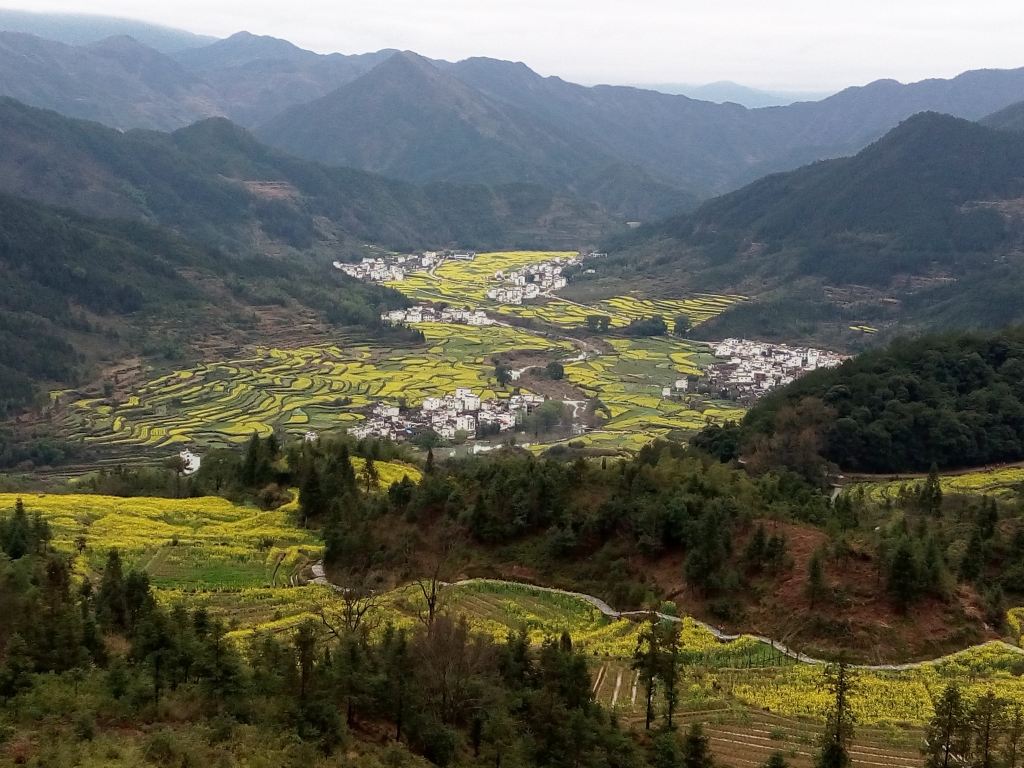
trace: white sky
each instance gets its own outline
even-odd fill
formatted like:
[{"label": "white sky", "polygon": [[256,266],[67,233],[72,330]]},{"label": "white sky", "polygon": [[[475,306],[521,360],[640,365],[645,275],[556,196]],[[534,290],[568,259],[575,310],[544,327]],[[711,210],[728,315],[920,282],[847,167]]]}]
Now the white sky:
[{"label": "white sky", "polygon": [[387,47],[414,50],[426,56],[456,60],[475,55],[523,61],[545,76],[555,74],[576,82],[643,83],[735,81],[754,86],[785,89],[829,90],[886,77],[907,81],[951,76],[968,69],[1024,67],[1024,2],[1020,0],[610,0],[274,0],[171,0],[141,3],[136,0],[11,0],[2,4],[31,10],[93,13],[137,18],[221,37],[242,30],[285,38],[303,47],[322,52],[358,53]]}]

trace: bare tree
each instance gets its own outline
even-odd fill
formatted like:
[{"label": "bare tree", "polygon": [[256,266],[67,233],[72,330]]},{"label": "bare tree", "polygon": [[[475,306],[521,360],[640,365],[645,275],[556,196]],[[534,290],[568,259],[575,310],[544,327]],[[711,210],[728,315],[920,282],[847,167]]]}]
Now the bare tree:
[{"label": "bare tree", "polygon": [[333,595],[327,595],[316,600],[313,606],[313,610],[329,633],[338,639],[361,630],[370,632],[380,624],[380,612],[376,609],[381,605],[382,595],[373,589],[369,572],[356,573],[349,572],[343,586],[333,586]]},{"label": "bare tree", "polygon": [[441,532],[441,548],[432,555],[422,575],[414,580],[423,598],[423,603],[418,612],[418,619],[425,625],[428,635],[432,632],[436,619],[443,609],[443,590],[446,584],[457,543],[457,536],[454,530],[447,528]]}]

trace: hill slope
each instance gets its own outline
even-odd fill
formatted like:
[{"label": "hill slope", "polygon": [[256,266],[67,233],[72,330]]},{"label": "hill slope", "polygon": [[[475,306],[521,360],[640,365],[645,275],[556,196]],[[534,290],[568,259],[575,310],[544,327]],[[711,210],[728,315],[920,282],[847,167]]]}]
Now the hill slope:
[{"label": "hill slope", "polygon": [[162,230],[144,224],[95,220],[0,194],[0,272],[5,288],[0,294],[0,415],[19,410],[35,400],[40,385],[71,386],[95,374],[98,363],[110,364],[129,356],[158,357],[166,352],[176,358],[193,356],[199,343],[208,344],[211,334],[227,343],[248,341],[267,331],[257,317],[266,310],[291,317],[293,322],[374,323],[380,305],[399,306],[403,300],[397,294],[298,264],[287,265],[260,256],[239,259],[218,250],[195,245]]},{"label": "hill slope", "polygon": [[247,132],[223,119],[206,121],[172,134],[137,131],[123,133],[3,99],[0,103],[0,138],[6,151],[0,156],[0,191],[70,208],[89,215],[137,218],[168,227],[237,252],[311,251],[334,255],[355,248],[368,241],[396,248],[457,245],[468,247],[562,243],[571,246],[600,234],[598,213],[544,190],[517,185],[504,187],[438,185],[424,188],[348,169],[329,169],[290,157],[259,144]]},{"label": "hill slope", "polygon": [[904,84],[885,80],[849,89],[821,101],[758,110],[635,88],[606,86],[584,87],[553,77],[541,77],[522,64],[477,58],[452,64],[389,51],[353,56],[307,52],[284,40],[241,33],[209,45],[178,50],[170,57],[141,45],[72,46],[8,32],[0,36],[0,94],[120,128],[177,129],[204,117],[227,116],[247,127],[259,127],[266,140],[308,159],[354,166],[411,180],[538,183],[599,203],[623,217],[648,221],[693,206],[693,198],[724,193],[770,172],[792,169],[810,161],[853,153],[916,112],[932,109],[975,120],[1024,99],[1024,70],[967,72],[953,79]]},{"label": "hill slope", "polygon": [[85,46],[72,46],[20,33],[0,32],[0,95],[11,97],[32,105],[55,110],[65,115],[98,121],[115,128],[149,128],[158,129],[181,127],[203,118],[222,114],[216,94],[211,87],[186,71],[170,58],[127,37],[115,37]]},{"label": "hill slope", "polygon": [[983,125],[997,129],[1024,132],[1024,101],[1022,101],[990,115],[981,121]]},{"label": "hill slope", "polygon": [[407,52],[394,55],[357,80],[312,103],[293,108],[256,130],[257,135],[271,144],[299,156],[336,165],[351,166],[417,182],[440,181],[503,183],[528,182],[571,191],[583,197],[608,202],[602,182],[610,177],[628,200],[655,201],[660,195],[674,196],[673,205],[687,202],[667,185],[656,183],[579,136],[547,121],[528,109],[518,108],[483,94],[422,57]]},{"label": "hill slope", "polygon": [[340,54],[321,55],[297,47],[285,40],[241,32],[228,38],[200,48],[191,48],[175,53],[175,59],[187,70],[207,83],[217,92],[221,107],[232,120],[246,126],[253,126],[268,121],[290,107],[315,100],[364,74],[395,52],[389,51],[347,56]]},{"label": "hill slope", "polygon": [[71,45],[88,45],[111,37],[128,35],[148,46],[164,53],[170,53],[189,48],[206,46],[214,42],[215,38],[194,34],[187,31],[123,18],[84,14],[38,13],[0,8],[0,29],[32,35]]},{"label": "hill slope", "polygon": [[[1024,138],[946,116],[924,113],[909,120],[855,157],[822,162],[785,174],[774,175],[708,203],[693,214],[672,219],[638,232],[610,265],[637,267],[660,279],[673,278],[694,290],[727,289],[767,296],[775,313],[804,286],[801,302],[790,301],[792,318],[814,328],[823,321],[874,323],[900,322],[904,326],[997,326],[1024,319],[1024,305],[1018,298],[996,305],[993,296],[1011,296],[1019,289],[1024,207]],[[749,304],[709,325],[706,333],[755,332],[758,308]],[[813,303],[820,303],[821,317],[808,319],[806,312]],[[795,331],[782,323],[778,335]]]},{"label": "hill slope", "polygon": [[888,473],[926,471],[934,464],[940,469],[974,467],[1024,459],[1024,404],[1020,384],[1024,366],[1024,331],[1017,328],[994,333],[904,338],[883,349],[869,351],[832,370],[817,371],[772,394],[750,411],[743,423],[748,464],[757,467],[780,464],[802,472],[808,455],[795,446],[816,445],[816,452],[844,470]]}]

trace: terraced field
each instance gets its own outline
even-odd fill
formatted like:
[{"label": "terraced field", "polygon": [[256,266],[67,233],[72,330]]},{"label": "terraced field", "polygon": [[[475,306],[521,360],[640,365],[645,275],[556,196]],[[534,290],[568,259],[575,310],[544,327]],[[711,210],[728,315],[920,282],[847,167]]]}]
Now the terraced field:
[{"label": "terraced field", "polygon": [[378,400],[419,402],[427,396],[447,393],[457,387],[470,387],[488,397],[504,396],[505,391],[496,391],[490,355],[517,349],[566,354],[572,349],[570,344],[509,327],[471,328],[430,324],[423,327],[428,349],[400,349],[327,346],[260,350],[251,358],[201,365],[153,380],[122,404],[93,399],[74,401],[67,410],[64,427],[69,436],[100,445],[141,445],[165,448],[180,444],[211,445],[242,442],[254,432],[266,436],[277,425],[296,435],[311,430],[338,429],[364,418],[357,411]]},{"label": "terraced field", "polygon": [[707,403],[696,409],[693,401],[662,397],[663,387],[672,387],[678,379],[698,374],[702,365],[709,359],[705,348],[700,345],[667,337],[638,339],[609,339],[616,353],[570,364],[565,367],[566,377],[590,396],[598,398],[608,409],[611,418],[604,427],[604,432],[621,435],[640,434],[650,437],[663,435],[673,430],[695,430],[703,428],[708,422],[741,418],[742,410]]},{"label": "terraced field", "polygon": [[697,294],[681,299],[652,299],[633,294],[610,298],[587,306],[552,295],[523,305],[503,305],[486,298],[487,289],[493,285],[495,272],[518,269],[531,264],[576,256],[570,252],[515,251],[478,254],[473,261],[446,261],[432,273],[420,272],[407,275],[404,280],[388,284],[416,301],[441,302],[484,309],[491,313],[539,320],[548,324],[568,328],[585,326],[587,316],[597,314],[610,316],[612,327],[624,327],[634,320],[660,314],[669,322],[678,315],[686,315],[694,326],[717,315],[746,298],[738,295]]},{"label": "terraced field", "polygon": [[[416,405],[427,396],[445,394],[459,387],[468,387],[488,398],[505,396],[509,391],[496,388],[492,356],[513,351],[540,353],[553,359],[576,360],[577,345],[555,333],[532,332],[505,325],[480,327],[422,324],[427,346],[419,349],[377,347],[367,343],[258,350],[246,358],[203,364],[152,379],[124,400],[93,398],[73,400],[62,407],[62,432],[68,437],[130,456],[132,447],[167,452],[186,446],[206,447],[244,442],[253,432],[265,436],[277,427],[291,434],[337,430],[363,420],[366,407],[379,400]],[[566,379],[605,405],[610,419],[600,432],[581,439],[591,445],[631,451],[674,430],[698,430],[709,421],[737,418],[741,412],[726,405],[662,398],[662,390],[686,375],[697,374],[707,359],[703,346],[664,336],[652,339],[609,339],[613,353],[566,365]],[[719,313],[743,297],[701,295],[675,300],[622,296],[585,306],[554,298],[521,307],[495,306],[484,297],[495,272],[574,254],[521,251],[480,254],[473,262],[445,261],[434,274],[417,273],[394,285],[414,299],[483,306],[493,311],[540,319],[554,327],[584,326],[587,314],[608,314],[617,327],[644,316],[687,314],[695,324]]]},{"label": "terraced field", "polygon": [[[958,474],[940,476],[940,483],[945,494],[988,495],[1007,497],[1018,497],[1024,490],[1024,467],[1005,467],[987,470]],[[856,483],[849,487],[846,492],[854,494],[862,494],[874,501],[881,503],[890,500],[896,501],[901,494],[917,490],[924,481],[924,477],[913,477],[908,479],[877,482]]]}]

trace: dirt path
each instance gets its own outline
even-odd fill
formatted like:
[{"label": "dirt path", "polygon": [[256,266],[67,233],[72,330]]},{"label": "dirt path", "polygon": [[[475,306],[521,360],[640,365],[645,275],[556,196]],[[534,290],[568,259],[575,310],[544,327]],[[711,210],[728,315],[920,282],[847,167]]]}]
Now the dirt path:
[{"label": "dirt path", "polygon": [[[495,584],[526,588],[533,590],[577,598],[591,604],[607,617],[615,619],[642,618],[652,614],[648,611],[617,611],[602,599],[588,594],[518,582],[489,579],[468,579],[453,583],[449,586],[463,586],[475,584]],[[708,631],[720,641],[725,642],[736,640],[742,637],[750,637],[768,646],[782,654],[801,663],[820,665],[830,662],[807,655],[790,648],[784,644],[767,637],[749,634],[745,635],[731,634],[711,625],[689,617],[695,623]],[[865,665],[850,665],[854,668],[870,671],[902,671],[916,669],[941,663],[953,657],[956,653],[950,653],[933,659],[897,664]],[[983,646],[998,646],[1024,656],[1024,649],[1000,640],[984,643]],[[676,623],[682,622],[683,618],[655,612],[656,616],[663,620]]]}]

